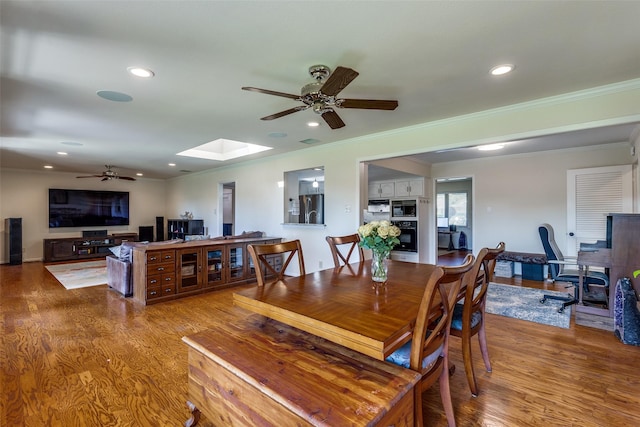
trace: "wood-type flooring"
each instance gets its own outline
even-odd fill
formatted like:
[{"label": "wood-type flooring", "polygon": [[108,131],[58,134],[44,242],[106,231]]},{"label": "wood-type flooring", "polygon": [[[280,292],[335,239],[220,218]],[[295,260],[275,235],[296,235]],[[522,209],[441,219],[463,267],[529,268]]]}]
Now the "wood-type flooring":
[{"label": "wood-type flooring", "polygon": [[[232,305],[232,289],[144,307],[120,296],[105,285],[67,291],[45,269],[41,262],[33,262],[15,266],[0,265],[0,426],[180,426],[187,418],[187,349],[182,337],[250,314]],[[476,341],[473,348],[480,391],[478,398],[471,397],[463,370],[459,339],[451,337],[451,359],[458,367],[451,379],[451,391],[458,426],[614,426],[637,425],[640,419],[640,347],[623,345],[609,332],[577,325],[573,320],[570,329],[562,329],[488,314],[487,330],[493,373],[485,373]],[[437,386],[424,393],[425,426],[446,426]],[[541,282],[527,282],[517,278],[500,280],[514,285],[558,288]],[[203,418],[200,425],[211,427],[215,423]]]}]

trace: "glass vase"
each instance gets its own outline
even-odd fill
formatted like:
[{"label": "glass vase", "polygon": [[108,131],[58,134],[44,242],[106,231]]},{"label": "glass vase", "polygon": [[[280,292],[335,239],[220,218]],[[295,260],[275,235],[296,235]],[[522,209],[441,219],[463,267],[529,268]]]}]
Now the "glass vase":
[{"label": "glass vase", "polygon": [[382,251],[372,250],[371,268],[371,272],[372,280],[377,283],[383,283],[387,282],[388,276],[387,277],[388,269],[387,261],[389,253]]}]

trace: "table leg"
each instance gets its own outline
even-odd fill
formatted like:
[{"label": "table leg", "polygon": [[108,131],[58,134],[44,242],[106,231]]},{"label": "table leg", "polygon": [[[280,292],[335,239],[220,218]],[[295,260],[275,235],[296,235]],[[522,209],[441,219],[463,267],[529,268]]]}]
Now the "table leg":
[{"label": "table leg", "polygon": [[453,233],[452,231],[449,235],[449,243],[448,250],[454,250],[455,248],[453,241]]}]

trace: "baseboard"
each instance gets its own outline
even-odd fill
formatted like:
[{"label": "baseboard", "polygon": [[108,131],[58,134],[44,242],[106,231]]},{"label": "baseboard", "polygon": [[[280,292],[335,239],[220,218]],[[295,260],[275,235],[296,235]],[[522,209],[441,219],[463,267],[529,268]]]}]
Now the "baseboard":
[{"label": "baseboard", "polygon": [[578,325],[590,327],[610,331],[614,331],[614,322],[613,318],[609,317],[596,315],[580,312],[575,312],[575,323]]}]

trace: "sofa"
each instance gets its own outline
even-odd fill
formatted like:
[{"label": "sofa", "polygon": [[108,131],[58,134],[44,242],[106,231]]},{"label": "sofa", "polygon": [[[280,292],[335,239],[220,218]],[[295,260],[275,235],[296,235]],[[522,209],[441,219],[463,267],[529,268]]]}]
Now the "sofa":
[{"label": "sofa", "polygon": [[[106,256],[107,278],[107,283],[110,288],[120,293],[125,297],[129,297],[133,296],[133,269],[132,265],[133,257],[133,248],[137,246],[148,246],[172,244],[182,242],[182,239],[173,239],[173,240],[154,242],[133,242],[125,241],[119,246],[110,248],[112,255]],[[263,237],[264,233],[260,231],[251,231],[233,236],[223,236],[210,238],[210,240],[224,240],[250,238]],[[186,239],[186,241],[195,240],[208,240],[208,236],[199,236]]]},{"label": "sofa", "polygon": [[110,248],[114,254],[106,257],[107,276],[107,282],[108,286],[126,297],[131,297],[133,294],[132,267],[133,247],[143,243],[129,242],[124,242],[120,246]]}]

